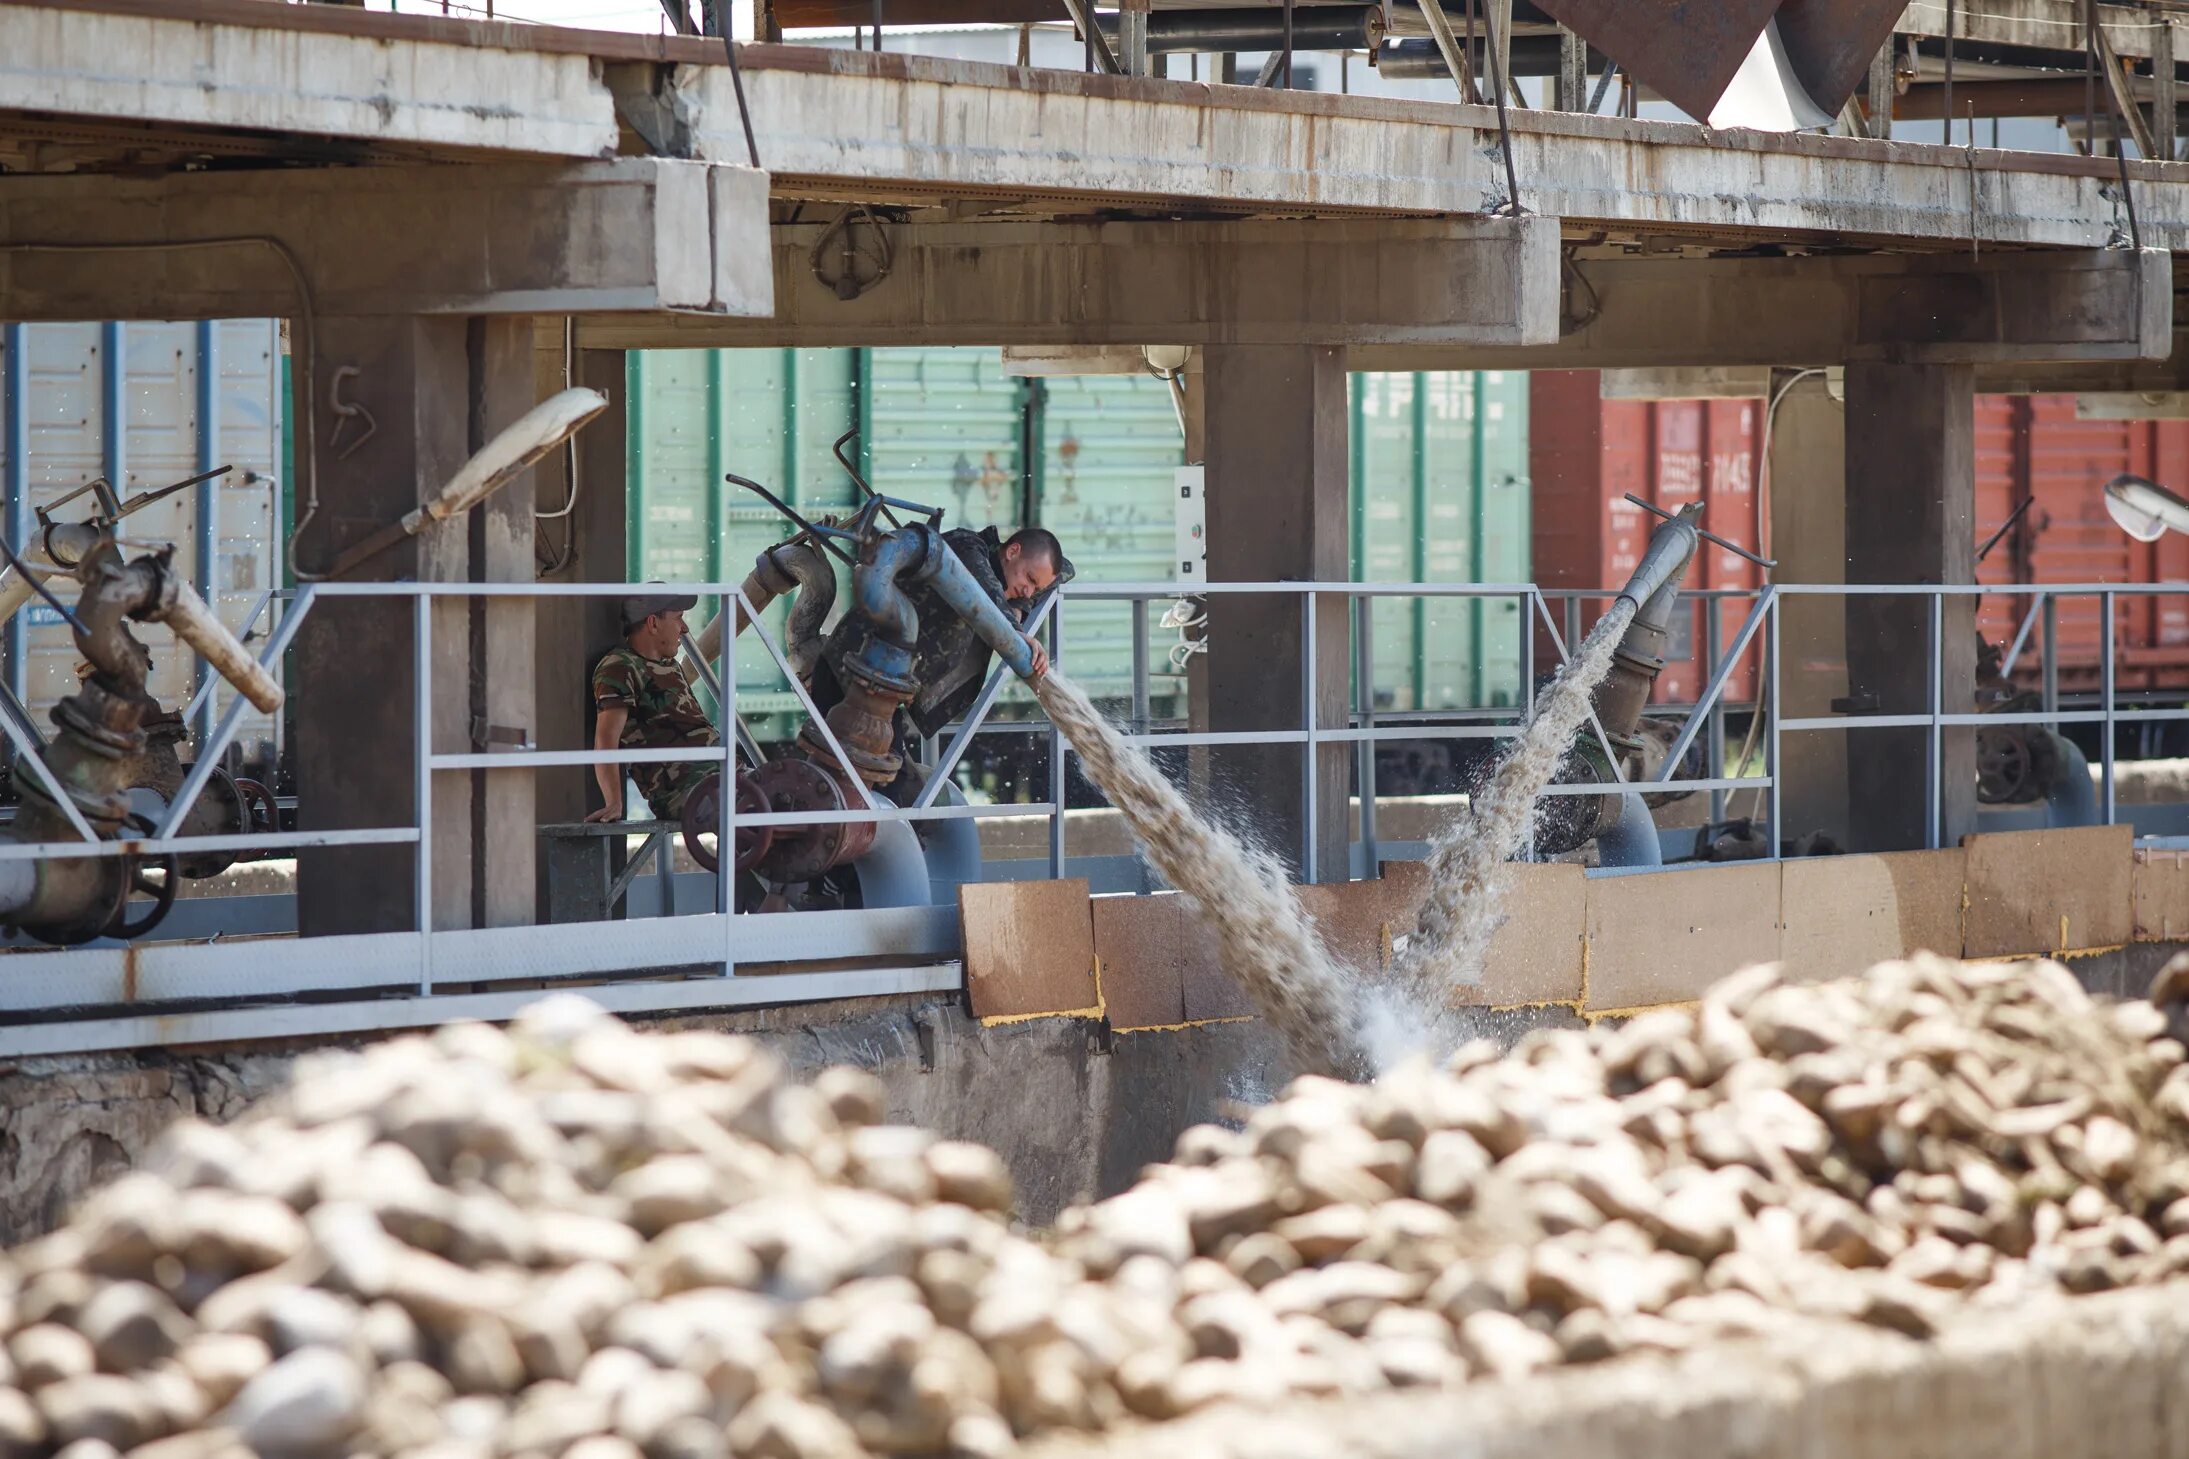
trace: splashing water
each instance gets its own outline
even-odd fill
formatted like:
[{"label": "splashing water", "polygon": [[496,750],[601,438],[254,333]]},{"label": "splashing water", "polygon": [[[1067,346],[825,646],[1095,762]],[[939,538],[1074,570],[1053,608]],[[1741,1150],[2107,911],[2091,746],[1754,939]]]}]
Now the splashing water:
[{"label": "splashing water", "polygon": [[1304,1070],[1354,1076],[1367,1072],[1357,1036],[1359,976],[1331,958],[1295,899],[1283,867],[1273,856],[1200,817],[1146,755],[1123,739],[1074,683],[1053,669],[1033,686],[1044,708],[1081,757],[1085,770],[1132,825],[1163,876],[1197,903],[1217,930],[1224,966],[1242,983],[1263,1018],[1277,1029],[1294,1064]]},{"label": "splashing water", "polygon": [[1455,986],[1479,981],[1491,939],[1502,922],[1507,878],[1501,867],[1522,852],[1533,826],[1535,798],[1556,773],[1588,719],[1594,689],[1609,669],[1612,653],[1635,612],[1632,602],[1619,598],[1612,605],[1537,699],[1531,718],[1485,782],[1433,839],[1427,864],[1429,887],[1415,930],[1389,978],[1396,1006],[1426,1012],[1428,1027],[1415,1031],[1386,1026],[1371,1031],[1371,1044],[1383,1053],[1400,1054],[1407,1043],[1440,1051],[1443,1018]]},{"label": "splashing water", "polygon": [[1538,698],[1531,719],[1470,802],[1433,840],[1429,862],[1430,888],[1408,947],[1388,978],[1374,978],[1331,957],[1295,898],[1279,860],[1198,815],[1147,756],[1124,740],[1075,684],[1053,669],[1033,687],[1053,723],[1071,741],[1087,772],[1128,820],[1165,879],[1195,901],[1216,928],[1225,968],[1242,983],[1263,1018],[1276,1028],[1297,1068],[1352,1077],[1371,1075],[1416,1052],[1442,1053],[1464,1033],[1450,1005],[1454,986],[1477,980],[1490,941],[1501,921],[1505,879],[1498,868],[1521,852],[1532,826],[1535,797],[1556,772],[1588,717],[1591,698],[1634,611],[1633,604],[1619,599]]}]

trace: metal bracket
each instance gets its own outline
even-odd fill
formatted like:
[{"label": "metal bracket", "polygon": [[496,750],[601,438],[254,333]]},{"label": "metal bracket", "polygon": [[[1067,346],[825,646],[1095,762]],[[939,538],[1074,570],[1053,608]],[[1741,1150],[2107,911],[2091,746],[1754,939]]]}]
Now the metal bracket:
[{"label": "metal bracket", "polygon": [[[1697,527],[1697,532],[1700,537],[1766,569],[1775,569],[1777,563],[1775,559],[1767,559],[1746,548],[1723,537]],[[1674,520],[1677,514],[1657,506],[1630,493],[1625,493],[1624,500],[1646,511],[1667,521]]]},{"label": "metal bracket", "polygon": [[530,751],[537,748],[525,727],[490,724],[484,717],[473,717],[471,724],[471,741],[475,751],[484,752],[498,746],[506,746],[518,750]]}]

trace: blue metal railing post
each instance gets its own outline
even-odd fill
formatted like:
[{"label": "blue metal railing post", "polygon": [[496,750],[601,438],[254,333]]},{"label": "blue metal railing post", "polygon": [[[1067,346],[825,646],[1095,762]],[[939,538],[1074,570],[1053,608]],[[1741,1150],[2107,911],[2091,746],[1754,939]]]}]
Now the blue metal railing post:
[{"label": "blue metal railing post", "polygon": [[415,857],[414,913],[419,937],[419,988],[422,996],[433,992],[431,945],[433,920],[431,807],[433,762],[432,745],[432,662],[430,632],[433,598],[424,592],[414,595],[414,743],[416,748],[414,821],[417,834]]},{"label": "blue metal railing post", "polygon": [[2102,661],[2103,686],[2102,803],[2105,825],[2113,825],[2116,815],[2115,741],[2116,711],[2116,647],[2115,643],[2116,605],[2115,594],[2109,591],[2102,595],[2102,625],[2104,638]]},{"label": "blue metal railing post", "polygon": [[[1051,819],[1049,853],[1049,873],[1052,880],[1062,878],[1065,873],[1066,839],[1066,750],[1062,732],[1052,724],[1049,740],[1050,762]],[[1063,623],[1062,593],[1053,596],[1048,628],[1050,641],[1049,656],[1053,667],[1061,667],[1064,628]]]},{"label": "blue metal railing post", "polygon": [[[220,410],[218,321],[205,320],[197,324],[196,470],[203,474],[219,465]],[[201,600],[218,617],[217,576],[219,481],[206,479],[195,488],[196,587]],[[196,660],[194,693],[203,698],[194,728],[201,748],[213,732],[214,715],[209,688],[216,675],[210,663],[201,656]]]},{"label": "blue metal railing post", "polygon": [[1940,849],[1940,807],[1943,790],[1942,755],[1942,684],[1943,594],[1934,592],[1929,595],[1927,667],[1929,724],[1927,745],[1925,849]]},{"label": "blue metal railing post", "polygon": [[[31,512],[29,474],[27,330],[23,324],[8,324],[0,338],[0,433],[0,456],[4,456],[4,488],[5,532],[11,545],[26,546],[30,532]],[[7,685],[18,701],[28,701],[27,615],[19,612],[8,620],[5,631]]]},{"label": "blue metal railing post", "polygon": [[1321,880],[1323,869],[1319,864],[1317,772],[1316,655],[1316,591],[1309,587],[1300,597],[1303,616],[1301,678],[1303,737],[1303,837],[1300,863],[1302,884],[1310,884]]}]

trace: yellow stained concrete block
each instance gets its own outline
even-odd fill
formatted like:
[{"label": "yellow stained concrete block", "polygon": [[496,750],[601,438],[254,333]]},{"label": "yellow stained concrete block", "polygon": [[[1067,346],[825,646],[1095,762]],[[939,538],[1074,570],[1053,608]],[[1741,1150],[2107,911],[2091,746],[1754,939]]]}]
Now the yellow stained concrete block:
[{"label": "yellow stained concrete block", "polygon": [[1587,880],[1587,1012],[1692,1001],[1717,980],[1748,966],[1778,961],[1780,951],[1781,878],[1779,865],[1762,862],[1593,878]]},{"label": "yellow stained concrete block", "polygon": [[2131,940],[2133,828],[2123,825],[1974,835],[1966,839],[1964,954],[1972,958],[2032,956],[2120,946]]},{"label": "yellow stained concrete block", "polygon": [[1879,962],[1898,959],[1920,949],[1958,958],[1962,947],[1961,909],[1966,853],[1954,850],[1806,858],[1783,862],[1781,959],[1791,979],[1821,982],[1858,973]]}]

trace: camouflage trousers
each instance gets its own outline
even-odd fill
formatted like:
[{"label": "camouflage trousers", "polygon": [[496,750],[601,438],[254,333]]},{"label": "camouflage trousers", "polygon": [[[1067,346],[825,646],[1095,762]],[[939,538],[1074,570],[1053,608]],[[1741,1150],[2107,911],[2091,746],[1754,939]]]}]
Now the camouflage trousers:
[{"label": "camouflage trousers", "polygon": [[702,763],[674,764],[645,767],[658,772],[637,783],[656,819],[674,821],[681,819],[685,803],[692,791],[706,778],[717,771],[717,765]]}]

